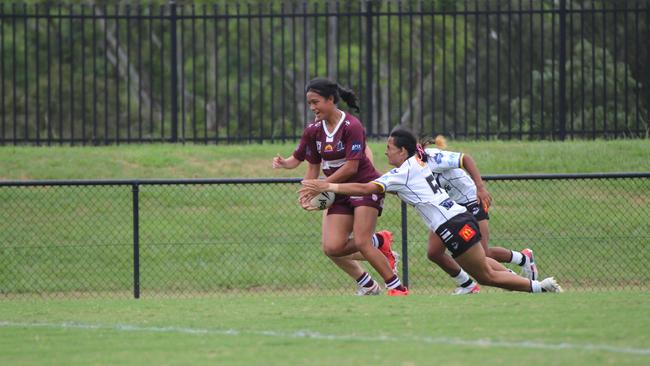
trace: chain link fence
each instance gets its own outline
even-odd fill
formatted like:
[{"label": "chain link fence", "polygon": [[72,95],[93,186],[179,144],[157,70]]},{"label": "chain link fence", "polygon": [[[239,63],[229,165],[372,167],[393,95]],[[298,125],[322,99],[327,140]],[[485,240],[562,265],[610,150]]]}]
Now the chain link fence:
[{"label": "chain link fence", "polygon": [[[297,204],[298,179],[269,179],[265,180],[197,180],[0,182],[0,298],[31,296],[58,297],[170,297],[261,293],[275,294],[308,293],[353,294],[355,283],[329,261],[319,248],[321,213],[304,212]],[[650,173],[623,174],[510,176],[485,176],[495,201],[490,211],[490,245],[514,249],[533,248],[542,278],[553,274],[568,291],[631,290],[649,290],[650,271],[645,265],[650,259]],[[398,198],[389,195],[376,229],[391,229],[396,240],[393,246],[407,262],[398,267],[414,293],[448,293],[456,286],[449,277],[426,258],[427,229],[412,209],[404,209]],[[366,262],[366,267],[375,278],[380,279]]]}]

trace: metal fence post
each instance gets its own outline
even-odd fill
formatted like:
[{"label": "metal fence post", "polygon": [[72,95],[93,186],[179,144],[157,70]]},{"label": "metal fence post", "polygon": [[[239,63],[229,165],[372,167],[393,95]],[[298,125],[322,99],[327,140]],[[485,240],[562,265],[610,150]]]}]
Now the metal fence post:
[{"label": "metal fence post", "polygon": [[135,181],[132,185],[133,201],[133,292],[134,298],[138,299],[140,296],[140,289],[139,246],[139,183]]},{"label": "metal fence post", "polygon": [[402,281],[403,285],[407,287],[409,286],[408,267],[408,236],[407,213],[407,205],[405,202],[401,202],[401,219],[402,241]]},{"label": "metal fence post", "polygon": [[559,67],[560,65],[559,75],[559,139],[563,141],[565,139],[566,131],[566,55],[566,0],[560,0],[559,19]]},{"label": "metal fence post", "polygon": [[373,0],[367,0],[366,19],[366,89],[365,94],[366,106],[366,116],[365,116],[367,132],[367,136],[372,136],[373,132],[373,100],[372,96],[373,84],[373,69],[372,54],[373,50],[372,35],[372,29],[373,19],[372,10]]},{"label": "metal fence post", "polygon": [[170,33],[171,79],[171,142],[177,142],[178,136],[178,74],[177,51],[177,6],[174,0],[170,0],[169,4],[170,6],[170,21],[171,25]]}]

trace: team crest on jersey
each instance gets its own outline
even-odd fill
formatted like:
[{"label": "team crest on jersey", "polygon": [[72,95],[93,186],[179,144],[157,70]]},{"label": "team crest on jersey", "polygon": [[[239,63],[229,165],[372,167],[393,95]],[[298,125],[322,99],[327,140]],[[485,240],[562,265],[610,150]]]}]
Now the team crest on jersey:
[{"label": "team crest on jersey", "polygon": [[353,142],[351,149],[352,152],[357,152],[361,151],[361,143],[357,142]]},{"label": "team crest on jersey", "polygon": [[329,152],[333,151],[333,148],[331,144],[327,144],[324,149],[325,152]]},{"label": "team crest on jersey", "polygon": [[336,150],[337,152],[342,151],[345,149],[344,145],[342,141],[339,141],[336,146]]},{"label": "team crest on jersey", "polygon": [[462,238],[467,242],[471,239],[476,235],[476,231],[471,227],[467,224],[465,224],[460,230],[458,234]]},{"label": "team crest on jersey", "polygon": [[317,150],[319,153],[323,150],[321,150],[322,146],[322,142],[320,141],[316,141]]}]

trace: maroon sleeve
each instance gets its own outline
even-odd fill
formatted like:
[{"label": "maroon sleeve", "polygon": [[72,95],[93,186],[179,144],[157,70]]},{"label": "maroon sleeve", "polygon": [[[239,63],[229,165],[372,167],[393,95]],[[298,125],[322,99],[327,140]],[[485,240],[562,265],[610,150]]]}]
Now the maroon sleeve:
[{"label": "maroon sleeve", "polygon": [[310,163],[315,164],[320,164],[321,160],[320,155],[317,153],[315,139],[312,132],[312,125],[309,125],[304,131],[299,143],[293,153],[294,158],[300,161],[306,160]]},{"label": "maroon sleeve", "polygon": [[347,128],[343,137],[344,141],[346,156],[346,160],[360,160],[364,159],[365,155],[365,132],[363,127],[358,120],[352,120]]}]

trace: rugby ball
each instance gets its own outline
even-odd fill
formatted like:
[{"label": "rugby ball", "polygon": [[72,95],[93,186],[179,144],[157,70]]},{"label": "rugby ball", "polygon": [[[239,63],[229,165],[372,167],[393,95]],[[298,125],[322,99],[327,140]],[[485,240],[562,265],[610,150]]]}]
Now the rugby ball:
[{"label": "rugby ball", "polygon": [[322,192],[316,196],[310,201],[310,205],[320,210],[324,210],[329,208],[333,203],[335,198],[335,194],[332,192]]}]

